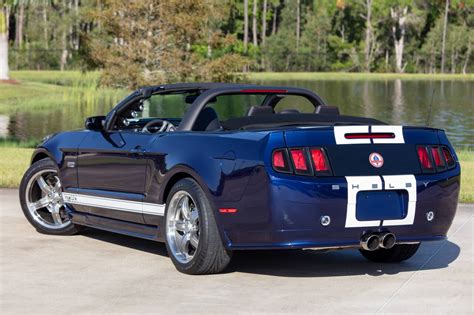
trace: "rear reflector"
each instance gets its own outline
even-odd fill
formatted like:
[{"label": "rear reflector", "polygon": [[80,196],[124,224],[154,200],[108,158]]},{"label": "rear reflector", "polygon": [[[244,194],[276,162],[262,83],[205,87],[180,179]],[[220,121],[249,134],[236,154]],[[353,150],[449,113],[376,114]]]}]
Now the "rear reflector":
[{"label": "rear reflector", "polygon": [[237,209],[235,208],[220,208],[219,211],[221,213],[236,213],[237,211]]},{"label": "rear reflector", "polygon": [[329,164],[329,163],[323,149],[322,148],[318,148],[316,149],[311,149],[311,155],[313,162],[315,172],[325,172],[330,171]]},{"label": "rear reflector", "polygon": [[424,146],[418,146],[417,149],[418,156],[422,169],[426,172],[433,172],[434,170],[433,164],[431,158],[429,154],[428,147]]},{"label": "rear reflector", "polygon": [[395,138],[395,134],[393,133],[348,133],[343,136],[347,139],[393,139]]}]

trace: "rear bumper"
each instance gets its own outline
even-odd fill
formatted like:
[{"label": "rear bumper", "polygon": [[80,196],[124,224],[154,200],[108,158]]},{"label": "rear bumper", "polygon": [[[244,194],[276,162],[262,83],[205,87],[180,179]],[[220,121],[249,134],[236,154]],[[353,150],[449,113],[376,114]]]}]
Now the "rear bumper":
[{"label": "rear bumper", "polygon": [[[358,247],[361,236],[370,232],[390,232],[396,235],[398,243],[406,243],[441,240],[445,239],[454,217],[456,211],[460,186],[459,166],[451,171],[433,175],[416,175],[416,205],[414,219],[412,224],[384,226],[383,220],[376,226],[347,227],[348,195],[348,185],[345,177],[316,178],[268,175],[265,181],[262,177],[255,185],[249,185],[241,201],[234,205],[240,210],[234,215],[218,214],[218,221],[224,241],[229,249],[314,248]],[[321,224],[321,216],[330,216],[330,223],[327,227]],[[427,220],[427,212],[433,212],[435,218],[431,221]],[[379,204],[374,206],[383,207]]]}]

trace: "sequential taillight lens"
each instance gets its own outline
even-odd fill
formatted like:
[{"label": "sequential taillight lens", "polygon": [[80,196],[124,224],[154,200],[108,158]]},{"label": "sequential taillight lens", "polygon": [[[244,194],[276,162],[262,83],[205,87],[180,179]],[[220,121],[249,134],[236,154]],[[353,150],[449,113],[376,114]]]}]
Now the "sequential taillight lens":
[{"label": "sequential taillight lens", "polygon": [[440,147],[434,146],[431,147],[431,152],[434,162],[435,165],[438,170],[443,170],[447,167],[445,167],[445,162],[443,156],[442,156]]},{"label": "sequential taillight lens", "polygon": [[330,171],[329,162],[323,149],[321,148],[317,148],[315,149],[311,149],[311,156],[313,163],[315,172],[325,172]]},{"label": "sequential taillight lens", "polygon": [[420,164],[424,173],[442,172],[443,171],[454,168],[456,164],[449,148],[445,146],[434,145],[421,145],[417,147],[417,152]]},{"label": "sequential taillight lens", "polygon": [[285,172],[290,173],[291,171],[291,167],[289,162],[287,150],[285,149],[278,149],[273,152],[272,157],[272,165],[275,170],[281,172]]},{"label": "sequential taillight lens", "polygon": [[294,167],[297,172],[302,172],[304,173],[309,171],[308,165],[305,152],[303,149],[291,149],[290,152]]},{"label": "sequential taillight lens", "polygon": [[450,151],[447,147],[442,147],[443,156],[446,162],[447,167],[450,168],[455,166],[455,162],[453,157]]},{"label": "sequential taillight lens", "polygon": [[429,154],[428,147],[426,146],[418,146],[417,149],[418,156],[422,169],[425,171],[431,172],[434,171],[433,163]]}]

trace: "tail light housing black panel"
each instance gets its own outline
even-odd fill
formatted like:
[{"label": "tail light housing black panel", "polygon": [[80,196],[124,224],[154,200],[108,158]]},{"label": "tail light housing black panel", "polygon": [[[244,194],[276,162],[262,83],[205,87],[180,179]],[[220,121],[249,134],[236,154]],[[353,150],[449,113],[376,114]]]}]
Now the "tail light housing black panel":
[{"label": "tail light housing black panel", "polygon": [[431,145],[417,145],[417,151],[418,157],[420,164],[423,173],[431,173],[442,172],[446,170],[454,168],[456,164],[454,160],[453,156],[449,148],[445,146]]},{"label": "tail light housing black panel", "polygon": [[324,148],[317,148],[297,147],[299,148],[279,149],[274,150],[272,154],[272,166],[274,170],[278,172],[309,176],[328,176],[332,175],[330,163]]}]

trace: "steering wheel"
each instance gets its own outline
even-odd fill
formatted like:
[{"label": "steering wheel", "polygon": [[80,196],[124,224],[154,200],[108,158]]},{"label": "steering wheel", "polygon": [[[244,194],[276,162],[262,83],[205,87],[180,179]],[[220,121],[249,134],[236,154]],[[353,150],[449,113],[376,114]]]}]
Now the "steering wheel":
[{"label": "steering wheel", "polygon": [[[175,131],[176,129],[174,125],[170,122],[162,119],[154,119],[146,124],[142,129],[143,134],[144,133],[151,133],[164,132]],[[158,129],[157,125],[161,127]],[[154,127],[156,128],[151,128]],[[153,131],[151,130],[154,129]]]}]

